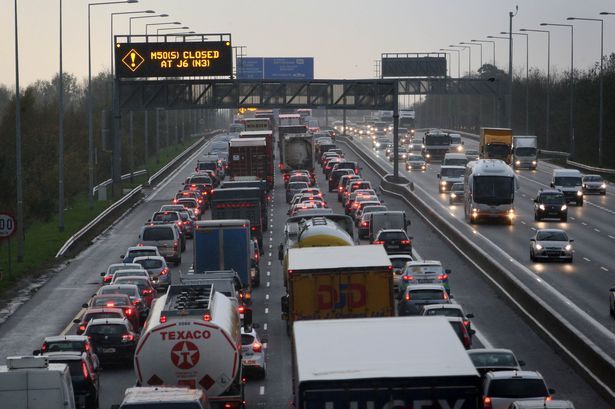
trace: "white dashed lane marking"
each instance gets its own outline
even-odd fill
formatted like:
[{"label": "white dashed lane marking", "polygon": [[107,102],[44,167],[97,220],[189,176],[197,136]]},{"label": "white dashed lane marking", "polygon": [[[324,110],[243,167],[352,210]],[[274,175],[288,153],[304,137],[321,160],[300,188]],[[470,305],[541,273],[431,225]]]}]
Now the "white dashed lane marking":
[{"label": "white dashed lane marking", "polygon": [[583,257],[584,260],[588,262],[592,262],[591,261],[589,258],[585,257]]}]

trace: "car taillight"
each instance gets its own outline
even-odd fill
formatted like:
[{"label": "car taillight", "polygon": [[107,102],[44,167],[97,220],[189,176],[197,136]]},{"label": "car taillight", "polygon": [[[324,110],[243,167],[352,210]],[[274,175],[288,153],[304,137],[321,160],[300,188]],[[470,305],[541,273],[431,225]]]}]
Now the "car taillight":
[{"label": "car taillight", "polygon": [[374,244],[384,244],[384,241],[380,240],[377,240],[372,243]]},{"label": "car taillight", "polygon": [[141,304],[141,299],[136,299],[133,301],[133,305],[137,306],[137,305]]},{"label": "car taillight", "polygon": [[173,201],[174,204],[177,204],[178,202],[177,198],[176,200],[175,198]]},{"label": "car taillight", "polygon": [[179,242],[175,241],[173,243],[174,250],[177,250],[178,248],[178,243]]},{"label": "car taillight", "polygon": [[160,273],[160,275],[167,275],[169,271],[169,270],[166,266]]},{"label": "car taillight", "polygon": [[470,321],[466,320],[463,321],[465,327],[469,327],[470,325]]},{"label": "car taillight", "polygon": [[251,226],[251,231],[256,231],[256,226]]},{"label": "car taillight", "polygon": [[339,185],[338,189],[340,192],[344,189],[340,186]]},{"label": "car taillight", "polygon": [[489,397],[487,396],[483,398],[483,409],[492,409],[492,399]]},{"label": "car taillight", "polygon": [[369,222],[367,221],[362,221],[361,223],[361,227],[367,227],[369,226]]},{"label": "car taillight", "polygon": [[194,208],[193,210],[196,216],[197,215],[200,213],[200,212],[198,208]]},{"label": "car taillight", "polygon": [[206,321],[211,321],[211,315],[209,313],[205,313],[203,316],[203,320]]},{"label": "car taillight", "polygon": [[359,173],[359,169],[354,169],[354,172],[357,176]]},{"label": "car taillight", "polygon": [[408,245],[410,244],[410,240],[404,239],[406,240],[401,240],[401,244],[404,245]]},{"label": "car taillight", "polygon": [[41,348],[41,352],[44,353],[46,353],[47,349],[47,345],[48,344],[44,343]]},{"label": "car taillight", "polygon": [[128,334],[123,334],[122,337],[122,342],[127,342],[134,341],[135,337],[134,334],[130,334],[130,333]]},{"label": "car taillight", "polygon": [[86,326],[84,325],[80,325],[79,327],[79,331],[83,332],[84,330],[85,332]]},{"label": "car taillight", "polygon": [[138,243],[137,246],[140,247],[145,245],[142,243]]},{"label": "car taillight", "polygon": [[261,352],[262,350],[262,344],[259,342],[255,342],[253,345],[253,351],[256,352]]},{"label": "car taillight", "polygon": [[112,277],[113,276],[108,275],[103,277],[103,282],[106,282],[104,283],[111,281]]},{"label": "car taillight", "polygon": [[143,295],[149,295],[153,293],[154,292],[150,289],[144,289],[143,291]]},{"label": "car taillight", "polygon": [[83,375],[86,380],[89,379],[89,373],[86,365],[85,362],[82,361],[82,371]]},{"label": "car taillight", "polygon": [[133,313],[133,309],[131,308],[126,308],[125,311],[125,315],[127,316],[131,316]]},{"label": "car taillight", "polygon": [[410,293],[406,293],[404,298],[405,298],[406,301],[410,301],[411,300],[411,296]]},{"label": "car taillight", "polygon": [[405,282],[409,282],[413,280],[413,276],[409,276],[406,275],[402,276],[402,280]]},{"label": "car taillight", "polygon": [[438,276],[438,280],[446,280],[448,278],[448,274],[442,274]]},{"label": "car taillight", "polygon": [[106,307],[113,307],[115,306],[114,302],[108,302],[107,304],[106,302]]}]

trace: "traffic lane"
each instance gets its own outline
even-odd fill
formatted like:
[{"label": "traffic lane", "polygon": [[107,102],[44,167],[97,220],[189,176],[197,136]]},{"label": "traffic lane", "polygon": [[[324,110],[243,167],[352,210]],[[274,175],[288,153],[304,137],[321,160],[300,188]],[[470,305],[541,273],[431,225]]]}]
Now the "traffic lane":
[{"label": "traffic lane", "polygon": [[[535,333],[532,327],[516,314],[506,301],[479,272],[477,268],[463,257],[430,225],[402,201],[387,194],[384,198],[387,207],[406,211],[412,222],[408,232],[414,237],[413,244],[424,259],[441,260],[446,268],[453,270],[449,278],[454,300],[462,305],[466,313],[475,313],[472,323],[480,329],[481,341],[484,345],[499,348],[508,348],[514,351],[518,358],[526,361],[527,365],[524,369],[540,371],[549,385],[557,390],[556,399],[571,399],[577,407],[587,407],[605,409],[610,407],[556,352]],[[362,174],[377,187],[381,179],[364,164]],[[345,150],[345,156],[351,160],[360,160],[351,151]]]},{"label": "traffic lane", "polygon": [[[608,316],[605,300],[594,295],[606,292],[613,280],[610,266],[611,260],[607,259],[612,245],[606,235],[597,235],[595,231],[590,231],[582,225],[574,222],[575,217],[571,215],[571,222],[558,225],[568,231],[571,237],[580,237],[575,244],[577,262],[573,265],[567,265],[563,267],[559,264],[538,267],[540,273],[551,270],[553,274],[545,274],[543,279],[585,311],[595,315],[603,325],[613,330],[612,320]],[[518,216],[513,226],[506,226],[486,224],[477,224],[472,227],[528,268],[536,270],[536,264],[529,261],[529,238],[532,234],[531,228],[541,223],[533,222],[533,202],[523,192],[515,201]],[[440,165],[433,165],[424,174],[411,173],[416,183],[442,203],[444,209],[448,204],[448,194],[438,193],[437,187],[425,182],[433,177]],[[460,220],[464,220],[463,206],[459,205],[449,212]],[[572,207],[572,212],[582,213],[584,209]],[[402,170],[402,174],[411,174]],[[588,276],[594,279],[588,280]],[[509,233],[503,235],[504,231]]]}]

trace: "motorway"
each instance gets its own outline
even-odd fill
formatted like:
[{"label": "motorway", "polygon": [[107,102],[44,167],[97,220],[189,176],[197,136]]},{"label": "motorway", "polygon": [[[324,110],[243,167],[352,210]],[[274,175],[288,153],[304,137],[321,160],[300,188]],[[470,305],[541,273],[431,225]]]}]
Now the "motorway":
[{"label": "motorway", "polygon": [[[481,274],[443,238],[401,201],[389,196],[381,196],[389,209],[406,211],[412,221],[409,233],[414,237],[413,246],[423,258],[440,260],[453,271],[450,279],[452,293],[466,311],[474,313],[473,325],[478,331],[474,346],[511,348],[519,358],[528,362],[525,369],[540,370],[550,387],[557,389],[556,399],[572,399],[578,408],[606,409],[610,406],[547,344],[513,310],[483,278]],[[161,205],[167,203],[193,169],[196,154],[154,190],[148,192],[144,201],[99,237],[92,246],[72,260],[23,306],[0,327],[0,363],[8,356],[28,354],[39,347],[43,336],[73,332],[72,319],[81,312],[81,307],[100,285],[100,273],[108,264],[118,261],[125,248],[136,243],[138,229]],[[275,250],[282,237],[287,208],[280,174],[276,174],[276,185],[269,213],[271,227],[265,236],[265,253],[261,261],[261,287],[253,291],[254,320],[260,324],[260,334],[267,342],[267,380],[249,382],[246,389],[248,408],[288,408],[292,399],[291,351],[280,309],[280,298],[284,292],[281,267]],[[610,270],[606,254],[602,257],[584,241],[600,243],[599,239],[590,238],[594,229],[581,224],[581,220],[588,222],[589,212],[609,213],[591,205],[577,209],[573,207],[567,228],[576,228],[571,233],[578,243],[576,259],[570,271],[562,271],[562,265],[545,266],[541,276],[555,286],[557,274],[568,278],[591,274],[604,274],[601,281],[606,281],[610,271],[599,273],[597,263]],[[522,263],[528,266],[527,243],[533,218],[527,216],[536,187],[523,182],[517,206],[522,215],[513,227],[481,225],[473,226],[481,234],[493,240]],[[122,400],[124,389],[134,385],[135,377],[131,368],[119,369],[105,369],[101,374],[101,407],[106,409]],[[594,291],[583,286],[583,294],[588,294],[587,307],[597,319],[606,324],[608,317],[606,299],[595,294],[606,294],[607,283]],[[412,176],[416,184],[437,197],[436,166],[424,174]],[[191,264],[192,244],[189,240],[181,267],[172,267],[174,282],[181,271],[186,271]],[[594,227],[615,237],[614,225],[604,221]],[[380,178],[363,164],[363,175],[377,186]],[[442,195],[440,200],[451,217],[460,217],[459,209],[448,206]],[[327,201],[337,211],[342,211],[334,193],[326,193]],[[572,298],[574,281],[557,288]],[[602,205],[599,197],[587,200],[609,209],[607,202],[614,200],[609,194]],[[319,183],[325,193],[326,184],[322,172],[317,171]],[[514,236],[500,234],[502,229],[517,232]],[[542,164],[537,174],[547,179],[541,172],[548,166]],[[400,355],[404,350],[404,340],[399,339]],[[609,247],[606,235],[600,248]],[[346,157],[356,160],[356,156],[348,151]],[[584,256],[593,261],[584,262]],[[366,349],[379,347],[366,345]]]}]

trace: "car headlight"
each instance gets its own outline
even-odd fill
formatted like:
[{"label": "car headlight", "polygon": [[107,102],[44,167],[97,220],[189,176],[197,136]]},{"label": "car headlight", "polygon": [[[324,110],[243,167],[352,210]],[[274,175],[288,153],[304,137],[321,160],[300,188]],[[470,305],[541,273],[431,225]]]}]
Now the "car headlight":
[{"label": "car headlight", "polygon": [[517,165],[520,165],[521,163],[522,162],[518,160],[514,163]]},{"label": "car headlight", "polygon": [[375,145],[376,147],[380,147],[381,144],[380,143],[376,143]]},{"label": "car headlight", "polygon": [[578,196],[582,196],[583,195],[582,191],[577,191],[576,194]]},{"label": "car headlight", "polygon": [[456,194],[454,193],[452,193],[450,194],[451,198],[455,198],[456,196]]},{"label": "car headlight", "polygon": [[542,250],[543,248],[543,246],[541,244],[537,243],[536,242],[535,248],[538,250]]},{"label": "car headlight", "polygon": [[536,165],[537,163],[534,159],[532,162],[532,165]]},{"label": "car headlight", "polygon": [[563,248],[567,251],[570,252],[572,250],[572,246],[569,244],[568,244]]},{"label": "car headlight", "polygon": [[600,185],[600,188],[605,189],[606,188],[606,184],[604,183]]},{"label": "car headlight", "polygon": [[567,205],[565,204],[563,205],[562,205],[560,210],[563,211],[565,211],[567,209]]},{"label": "car headlight", "polygon": [[411,170],[412,168],[412,166],[408,164],[406,166],[407,170]]},{"label": "car headlight", "polygon": [[479,213],[479,209],[477,208],[473,208],[472,211],[473,214],[475,214]]},{"label": "car headlight", "polygon": [[446,181],[442,181],[439,183],[443,186],[446,186],[447,184],[447,182]]},{"label": "car headlight", "polygon": [[421,169],[424,170],[425,170],[426,166],[425,165],[421,165]]},{"label": "car headlight", "polygon": [[516,215],[515,216],[515,212],[514,209],[510,209],[508,212],[508,216],[510,219],[514,219]]},{"label": "car headlight", "polygon": [[430,158],[431,155],[428,153],[427,155],[426,153],[426,158]]},{"label": "car headlight", "polygon": [[545,206],[542,204],[540,204],[539,207],[540,210],[544,211],[545,210]]}]

